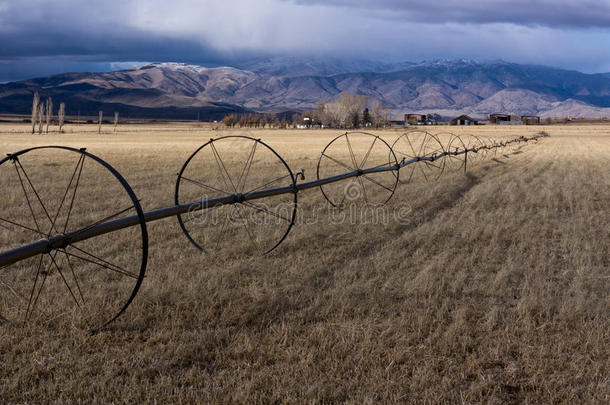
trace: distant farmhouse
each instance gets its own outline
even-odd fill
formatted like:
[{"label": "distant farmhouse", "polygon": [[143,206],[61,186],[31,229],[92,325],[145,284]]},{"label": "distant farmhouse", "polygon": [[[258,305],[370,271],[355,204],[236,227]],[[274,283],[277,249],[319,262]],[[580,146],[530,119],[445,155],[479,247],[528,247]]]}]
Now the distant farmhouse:
[{"label": "distant farmhouse", "polygon": [[[397,125],[405,125],[409,126],[416,125],[439,125],[446,124],[458,126],[483,125],[488,121],[482,121],[465,114],[456,117],[448,121],[442,122],[441,116],[437,114],[428,114],[408,113],[404,115],[404,121],[393,121],[392,124]],[[489,116],[489,124],[504,125],[539,125],[541,121],[539,116],[528,115],[520,116],[510,113],[491,113]]]},{"label": "distant farmhouse", "polygon": [[313,124],[313,122],[311,118],[309,117],[303,117],[302,119],[302,123],[298,123],[296,124],[296,128],[301,129],[305,129],[312,128]]},{"label": "distant farmhouse", "polygon": [[427,116],[424,114],[405,114],[404,117],[405,124],[410,125],[425,125],[427,121]]},{"label": "distant farmhouse", "polygon": [[456,117],[449,121],[450,126],[451,125],[477,125],[478,121],[466,115],[461,115],[457,117]]},{"label": "distant farmhouse", "polygon": [[490,123],[494,124],[498,124],[504,122],[510,122],[511,118],[510,114],[504,114],[494,113],[489,115],[489,119]]},{"label": "distant farmhouse", "polygon": [[513,114],[497,113],[493,113],[489,115],[489,120],[491,124],[506,125],[523,125],[522,121],[518,116]]},{"label": "distant farmhouse", "polygon": [[409,113],[404,115],[404,125],[436,125],[439,123],[440,117],[438,114],[413,114]]},{"label": "distant farmhouse", "polygon": [[521,116],[521,121],[526,125],[540,125],[540,117],[538,116]]}]

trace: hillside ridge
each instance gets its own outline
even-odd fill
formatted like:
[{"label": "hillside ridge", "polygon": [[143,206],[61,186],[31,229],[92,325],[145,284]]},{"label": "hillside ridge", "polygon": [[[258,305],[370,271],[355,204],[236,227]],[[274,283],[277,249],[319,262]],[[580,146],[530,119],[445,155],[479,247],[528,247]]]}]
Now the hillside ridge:
[{"label": "hillside ridge", "polygon": [[504,112],[525,115],[590,117],[610,116],[610,77],[606,74],[590,74],[536,65],[524,65],[503,61],[479,62],[467,59],[393,63],[384,63],[361,60],[345,61],[337,59],[275,58],[261,58],[233,66],[207,67],[198,65],[172,62],[149,63],[132,69],[103,73],[67,73],[0,85],[0,112],[29,114],[32,94],[37,91],[44,97],[51,97],[58,102],[66,101],[69,111],[77,109],[85,114],[111,108],[137,115],[150,116],[154,115],[194,118],[195,111],[203,114],[202,119],[217,119],[228,113],[298,111],[314,108],[318,102],[332,100],[344,91],[366,95],[370,100],[380,99],[396,118],[407,112],[427,112],[450,116],[464,113],[479,117],[485,116],[491,112]]}]

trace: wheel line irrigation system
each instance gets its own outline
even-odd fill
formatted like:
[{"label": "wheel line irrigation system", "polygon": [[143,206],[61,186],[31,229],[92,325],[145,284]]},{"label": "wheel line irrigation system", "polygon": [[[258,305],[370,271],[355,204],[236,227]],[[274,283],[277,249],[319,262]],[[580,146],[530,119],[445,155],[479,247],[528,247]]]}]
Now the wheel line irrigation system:
[{"label": "wheel line irrigation system", "polygon": [[[230,136],[211,139],[195,151],[184,164],[178,176],[175,189],[175,205],[145,212],[131,187],[118,171],[101,159],[83,149],[77,149],[61,146],[34,147],[10,154],[0,161],[0,168],[4,165],[14,166],[21,189],[5,190],[6,194],[23,193],[37,229],[23,225],[22,218],[7,218],[0,213],[0,229],[20,230],[44,237],[0,253],[0,325],[17,326],[31,321],[49,273],[42,268],[43,258],[48,257],[48,266],[57,270],[75,307],[83,308],[86,301],[81,291],[79,280],[69,259],[76,258],[95,266],[113,271],[130,279],[129,294],[119,299],[115,310],[103,316],[104,320],[85,324],[94,332],[104,328],[123,314],[135,297],[143,281],[147,263],[148,249],[147,223],[176,216],[183,231],[191,243],[200,250],[206,251],[188,229],[184,215],[225,206],[244,205],[270,215],[280,216],[286,222],[280,234],[268,247],[259,249],[263,255],[272,251],[285,239],[295,222],[298,192],[319,187],[328,203],[340,209],[345,196],[338,202],[325,190],[325,186],[351,179],[360,182],[364,190],[363,178],[380,189],[385,204],[393,195],[399,182],[399,172],[407,168],[413,169],[405,182],[410,181],[417,166],[427,182],[440,177],[449,161],[454,163],[454,169],[467,171],[470,159],[525,143],[536,143],[549,134],[542,132],[532,136],[485,142],[476,136],[447,134],[450,140],[444,145],[438,136],[425,131],[416,130],[401,134],[391,146],[379,136],[364,132],[347,132],[336,137],[322,150],[317,167],[317,179],[305,182],[303,172],[294,173],[280,155],[262,140],[246,136]],[[68,231],[57,225],[57,213],[54,221],[29,174],[20,161],[32,152],[43,153],[48,151],[76,153],[79,158],[58,210],[69,205],[66,222],[67,226],[86,158],[95,162],[116,180],[132,205],[126,210],[121,210],[78,229]],[[128,271],[110,261],[87,252],[75,244],[131,227],[137,227],[141,246],[141,260],[138,271]],[[181,203],[181,191],[186,182],[198,183],[185,175],[196,159],[200,158],[203,150],[213,155],[221,183],[213,186],[199,182],[200,187],[220,192],[220,196]],[[277,178],[249,191],[244,188],[253,165],[255,152],[262,150],[267,152],[285,172],[278,174]],[[247,145],[248,155],[238,179],[232,178],[217,148],[225,141],[240,142]],[[3,278],[3,272],[25,260],[40,256],[38,268],[27,285],[27,294],[18,294],[18,289]],[[254,202],[287,194],[294,208],[290,216],[285,218]],[[41,232],[32,206],[40,204],[51,225],[49,232]],[[356,137],[370,143],[360,163],[356,159],[352,144]],[[386,152],[388,158],[373,166],[365,166],[375,146]],[[332,156],[331,151],[344,148],[344,154],[350,157],[351,163],[346,163]],[[345,168],[344,172],[322,177],[328,164]],[[392,172],[392,181],[382,184],[370,176]],[[65,256],[69,265],[62,271],[56,260],[58,256]],[[248,226],[244,224],[249,239],[256,245]],[[8,295],[16,296],[14,305],[10,305]],[[281,179],[288,183],[273,188]],[[122,215],[130,210],[132,215]]]}]

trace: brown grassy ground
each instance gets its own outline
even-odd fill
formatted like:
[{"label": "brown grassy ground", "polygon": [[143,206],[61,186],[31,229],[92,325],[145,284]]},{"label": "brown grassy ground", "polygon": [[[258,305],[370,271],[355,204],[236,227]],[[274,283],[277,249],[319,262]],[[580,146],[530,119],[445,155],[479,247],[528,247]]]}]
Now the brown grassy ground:
[{"label": "brown grassy ground", "polygon": [[[487,127],[451,130],[491,137],[526,135],[545,129],[552,137],[509,156],[497,156],[463,174],[448,175],[431,184],[402,185],[387,207],[390,213],[407,207],[409,216],[379,224],[329,220],[325,215],[298,225],[275,253],[264,257],[253,256],[239,246],[228,246],[217,255],[201,255],[187,243],[174,218],[150,224],[150,260],[145,284],[127,313],[107,330],[93,337],[77,327],[61,326],[13,328],[0,326],[0,403],[132,402],[184,403],[195,402],[296,402],[539,403],[543,402],[606,403],[610,400],[610,255],[610,126],[554,127]],[[85,147],[117,168],[131,184],[147,210],[172,204],[176,173],[191,151],[211,137],[240,132],[181,127],[119,127],[119,134],[93,134],[95,127],[68,127],[68,135],[26,136],[27,126],[0,126],[0,153],[12,152],[29,146],[51,144]],[[304,168],[309,181],[313,175],[320,151],[339,131],[270,131],[252,131],[276,149],[294,169]],[[310,219],[325,206],[319,190],[301,193],[299,215]],[[134,251],[117,249],[113,259],[135,264],[137,256]],[[376,132],[391,143],[400,132],[386,131]]]}]

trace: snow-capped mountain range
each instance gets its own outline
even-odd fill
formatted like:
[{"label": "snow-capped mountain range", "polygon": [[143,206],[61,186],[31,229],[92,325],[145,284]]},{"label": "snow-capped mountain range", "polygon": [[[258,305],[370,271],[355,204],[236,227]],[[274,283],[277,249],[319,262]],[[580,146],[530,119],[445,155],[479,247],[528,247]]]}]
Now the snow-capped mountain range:
[{"label": "snow-capped mountain range", "polygon": [[199,113],[202,118],[218,118],[230,112],[262,112],[299,111],[314,108],[317,102],[334,99],[343,91],[365,95],[370,99],[380,99],[398,117],[407,112],[429,112],[449,116],[465,113],[480,117],[494,111],[548,117],[589,117],[610,116],[610,74],[588,74],[543,66],[523,65],[502,61],[480,62],[464,59],[419,62],[385,63],[363,60],[318,59],[290,57],[256,59],[231,67],[208,67],[178,63],[154,63],[127,70],[104,73],[69,73],[0,85],[0,113],[29,113],[33,91],[39,91],[42,97],[52,96],[56,103],[66,101],[69,114],[77,109],[83,114],[94,113],[101,109],[109,112],[118,111],[125,115],[166,118],[193,118]]}]

